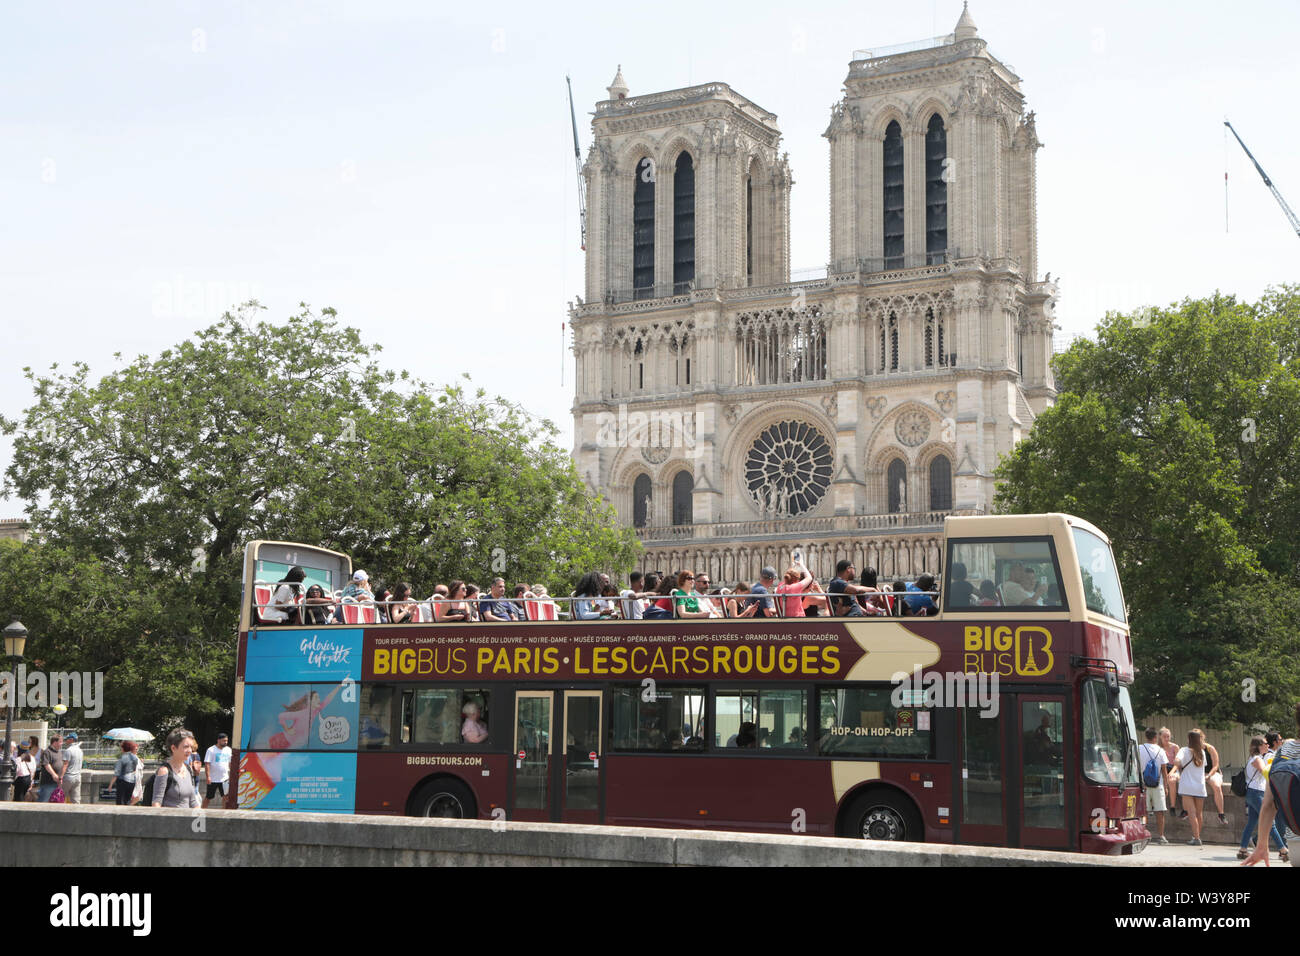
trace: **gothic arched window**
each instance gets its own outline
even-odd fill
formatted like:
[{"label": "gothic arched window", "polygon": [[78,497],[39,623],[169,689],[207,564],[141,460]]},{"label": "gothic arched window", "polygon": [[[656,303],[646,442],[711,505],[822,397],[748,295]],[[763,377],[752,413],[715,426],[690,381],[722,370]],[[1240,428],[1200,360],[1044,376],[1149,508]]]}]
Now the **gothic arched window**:
[{"label": "gothic arched window", "polygon": [[695,202],[695,178],[692,158],[688,152],[682,152],[677,159],[674,175],[674,255],[673,278],[675,293],[684,292],[695,276],[695,251],[694,228]]},{"label": "gothic arched window", "polygon": [[693,523],[693,477],[689,471],[683,470],[677,473],[673,480],[672,487],[672,525],[688,525]]},{"label": "gothic arched window", "polygon": [[943,263],[946,259],[947,241],[947,209],[946,182],[944,178],[944,162],[946,158],[946,133],[942,118],[936,113],[930,118],[925,141],[926,177],[926,242],[927,264]]},{"label": "gothic arched window", "polygon": [[904,151],[900,124],[896,121],[891,121],[886,129],[883,152],[883,203],[884,269],[903,267],[904,243]]},{"label": "gothic arched window", "polygon": [[899,367],[899,337],[898,322],[896,314],[891,312],[888,319],[889,335],[889,367],[891,371],[897,371]]},{"label": "gothic arched window", "polygon": [[633,525],[637,528],[643,528],[647,526],[650,519],[651,492],[652,486],[650,478],[647,474],[641,474],[636,478],[633,488]]},{"label": "gothic arched window", "polygon": [[634,296],[639,298],[652,296],[655,279],[654,272],[654,248],[655,166],[651,157],[644,157],[635,167],[633,223],[633,276]]},{"label": "gothic arched window", "polygon": [[952,509],[952,468],[950,460],[944,455],[940,454],[930,462],[929,469],[930,500],[929,505],[931,511],[947,511]]},{"label": "gothic arched window", "polygon": [[890,463],[887,470],[888,513],[900,513],[905,503],[906,465],[901,458],[895,458]]},{"label": "gothic arched window", "polygon": [[926,368],[934,368],[935,360],[935,339],[936,331],[933,309],[928,309],[926,315],[926,319],[924,335],[924,363]]}]

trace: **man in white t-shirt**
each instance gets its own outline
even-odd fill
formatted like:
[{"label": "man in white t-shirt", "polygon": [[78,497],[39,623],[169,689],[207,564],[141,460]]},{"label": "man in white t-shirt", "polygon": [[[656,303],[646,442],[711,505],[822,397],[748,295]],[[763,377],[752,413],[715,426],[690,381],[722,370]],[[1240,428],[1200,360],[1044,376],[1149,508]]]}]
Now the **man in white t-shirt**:
[{"label": "man in white t-shirt", "polygon": [[646,602],[639,597],[643,582],[643,574],[639,571],[633,571],[630,576],[630,586],[620,592],[621,606],[621,612],[624,620],[642,620]]},{"label": "man in white t-shirt", "polygon": [[1158,742],[1158,730],[1149,726],[1145,731],[1146,742],[1139,747],[1139,773],[1144,774],[1148,763],[1154,759],[1159,777],[1159,784],[1154,787],[1145,787],[1147,812],[1156,816],[1157,836],[1153,838],[1152,843],[1163,845],[1169,843],[1164,835],[1165,825],[1165,814],[1168,808],[1165,789],[1165,775],[1169,761],[1164,749]]},{"label": "man in white t-shirt", "polygon": [[233,750],[228,746],[228,736],[224,732],[218,734],[217,742],[206,751],[203,762],[207,768],[208,782],[206,793],[202,806],[206,809],[214,796],[220,795],[223,802],[226,795]]}]

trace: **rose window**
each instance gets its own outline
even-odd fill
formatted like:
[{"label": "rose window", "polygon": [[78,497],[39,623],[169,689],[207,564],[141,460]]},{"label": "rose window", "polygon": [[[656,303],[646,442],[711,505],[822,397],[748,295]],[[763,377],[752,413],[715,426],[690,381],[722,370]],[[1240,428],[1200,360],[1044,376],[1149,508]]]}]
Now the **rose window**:
[{"label": "rose window", "polygon": [[833,456],[828,442],[817,429],[805,423],[794,421],[786,421],[769,426],[754,442],[747,455],[744,472],[747,490],[763,515],[772,516],[792,516],[806,513],[818,504],[828,489],[832,473]]}]

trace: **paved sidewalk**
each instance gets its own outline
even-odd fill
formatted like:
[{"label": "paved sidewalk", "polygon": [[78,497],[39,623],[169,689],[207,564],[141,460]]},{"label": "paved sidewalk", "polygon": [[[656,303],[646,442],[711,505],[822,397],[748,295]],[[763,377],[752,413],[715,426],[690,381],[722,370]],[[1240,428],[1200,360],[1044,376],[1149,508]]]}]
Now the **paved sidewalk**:
[{"label": "paved sidewalk", "polygon": [[[1189,846],[1184,843],[1171,843],[1166,846],[1151,845],[1131,859],[1149,864],[1154,863],[1173,867],[1189,865],[1206,866],[1237,866],[1241,863],[1236,858],[1237,846],[1206,844],[1200,847]],[[1281,862],[1276,850],[1271,850],[1269,859],[1270,869],[1279,867],[1286,871],[1291,872],[1291,865]],[[1263,869],[1265,864],[1259,863],[1252,869]]]}]

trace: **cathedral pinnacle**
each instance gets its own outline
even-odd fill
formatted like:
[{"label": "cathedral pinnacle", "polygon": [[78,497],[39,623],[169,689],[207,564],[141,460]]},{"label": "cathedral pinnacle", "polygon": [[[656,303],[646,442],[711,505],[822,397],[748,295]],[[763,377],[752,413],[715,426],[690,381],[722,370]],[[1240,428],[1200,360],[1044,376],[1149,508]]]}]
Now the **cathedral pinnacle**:
[{"label": "cathedral pinnacle", "polygon": [[607,89],[611,99],[623,99],[627,96],[629,89],[622,74],[621,63],[618,67],[615,78],[611,84]]},{"label": "cathedral pinnacle", "polygon": [[963,11],[956,25],[954,32],[954,37],[956,41],[973,38],[977,36],[977,28],[969,12],[967,3],[963,2]]}]

